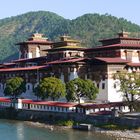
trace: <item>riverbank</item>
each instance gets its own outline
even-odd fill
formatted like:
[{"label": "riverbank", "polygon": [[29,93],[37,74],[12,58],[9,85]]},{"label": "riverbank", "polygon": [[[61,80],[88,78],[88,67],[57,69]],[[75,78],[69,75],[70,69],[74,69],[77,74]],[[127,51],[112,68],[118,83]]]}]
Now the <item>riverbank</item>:
[{"label": "riverbank", "polygon": [[24,121],[6,120],[0,119],[0,132],[1,136],[0,139],[9,140],[44,140],[64,140],[111,140],[109,136],[106,136],[106,137],[103,135],[92,133],[90,132],[76,131],[72,129],[57,130],[53,130],[53,131],[48,129],[42,128],[44,127],[39,127],[28,125],[25,124]]},{"label": "riverbank", "polygon": [[[135,132],[135,130],[122,130],[124,131],[118,130],[107,130],[97,127],[93,127],[92,131],[90,132],[93,133],[91,132],[95,133],[105,135],[112,137],[112,139],[119,140],[132,140],[130,139],[139,140],[140,138],[140,132]],[[72,127],[70,126],[63,126],[53,125],[47,124],[36,122],[25,121],[24,123],[27,125],[33,126],[35,127],[39,127],[48,129],[52,131],[59,130],[59,131],[62,130],[72,129]]]},{"label": "riverbank", "polygon": [[95,132],[97,133],[104,134],[108,136],[115,137],[114,139],[120,140],[118,139],[123,140],[127,140],[131,139],[138,140],[140,139],[140,133],[137,133],[132,130],[127,130],[123,131],[117,130],[96,130]]},{"label": "riverbank", "polygon": [[[115,118],[112,120],[113,119],[109,116],[93,116],[81,114],[70,113],[66,113],[50,112],[33,111],[19,110],[18,111],[9,109],[5,109],[0,111],[0,117],[4,119],[6,118],[9,119],[18,120],[23,121],[29,125],[35,126],[36,127],[40,127],[48,129],[52,131],[55,130],[62,130],[62,131],[68,128],[73,128],[70,126],[62,126],[63,122],[66,122],[63,120],[74,120],[74,122],[81,122],[93,124],[96,126],[101,124],[102,125],[109,123],[115,123],[118,125],[125,126],[130,126],[130,123],[132,128],[135,128],[140,126],[139,123],[140,122],[139,119],[134,119],[126,117],[122,118]],[[126,129],[125,129],[121,131],[119,129],[115,130],[105,129],[101,129],[103,128],[99,126],[93,128],[93,132],[106,135],[113,137],[114,137],[117,139],[123,138],[124,139],[139,139],[140,137],[140,132],[138,133],[137,133],[132,129],[131,131]],[[58,121],[60,125],[61,123],[61,126],[58,125]]]},{"label": "riverbank", "polygon": [[51,131],[56,130],[61,130],[72,129],[72,126],[62,126],[56,125],[52,124],[54,125],[42,123],[38,122],[24,121],[25,124],[28,125],[37,127],[44,128],[51,130]]}]

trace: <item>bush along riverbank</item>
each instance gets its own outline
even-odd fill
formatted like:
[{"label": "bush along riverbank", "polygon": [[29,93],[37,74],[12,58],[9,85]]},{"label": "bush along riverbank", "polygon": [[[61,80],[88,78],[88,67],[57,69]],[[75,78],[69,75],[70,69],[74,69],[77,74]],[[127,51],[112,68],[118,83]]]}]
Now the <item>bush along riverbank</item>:
[{"label": "bush along riverbank", "polygon": [[[140,137],[140,127],[137,126],[137,127],[126,125],[121,125],[117,122],[118,123],[113,123],[115,122],[114,120],[116,119],[105,119],[105,121],[101,121],[102,119],[98,121],[98,118],[97,120],[95,119],[99,117],[91,118],[90,119],[90,120],[94,120],[89,122],[89,119],[84,119],[88,116],[81,116],[84,118],[79,121],[74,118],[74,115],[71,116],[71,114],[65,114],[49,113],[49,112],[44,114],[43,112],[24,111],[19,110],[15,110],[12,108],[8,108],[4,109],[0,109],[0,118],[3,119],[11,119],[24,121],[29,125],[33,125],[33,126],[46,128],[52,130],[64,130],[68,128],[73,128],[73,126],[78,125],[82,123],[88,123],[92,125],[93,126],[92,131],[92,132],[104,134],[112,137],[112,136],[116,138],[133,139],[139,139]],[[63,117],[66,115],[68,117]],[[103,116],[102,118],[104,118]]]}]

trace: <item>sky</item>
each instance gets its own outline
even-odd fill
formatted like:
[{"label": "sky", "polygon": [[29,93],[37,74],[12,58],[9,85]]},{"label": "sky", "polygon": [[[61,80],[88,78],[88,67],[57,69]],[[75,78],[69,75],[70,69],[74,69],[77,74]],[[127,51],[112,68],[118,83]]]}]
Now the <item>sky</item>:
[{"label": "sky", "polygon": [[140,0],[1,0],[0,9],[0,19],[2,19],[8,17],[14,16],[26,13],[32,11],[48,11],[53,12],[65,18],[70,19],[74,19],[79,16],[89,13],[94,13],[105,14],[107,13],[120,18],[121,16],[129,21],[130,21],[139,25],[140,25]]}]

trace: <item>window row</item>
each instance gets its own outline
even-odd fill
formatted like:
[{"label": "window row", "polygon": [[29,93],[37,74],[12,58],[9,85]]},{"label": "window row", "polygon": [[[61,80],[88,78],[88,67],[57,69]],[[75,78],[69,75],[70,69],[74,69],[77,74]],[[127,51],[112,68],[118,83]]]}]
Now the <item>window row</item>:
[{"label": "window row", "polygon": [[48,106],[49,105],[39,105],[27,104],[23,104],[23,108],[26,109],[32,109],[43,110],[54,111],[58,111],[67,112],[68,110],[68,108],[64,107]]}]

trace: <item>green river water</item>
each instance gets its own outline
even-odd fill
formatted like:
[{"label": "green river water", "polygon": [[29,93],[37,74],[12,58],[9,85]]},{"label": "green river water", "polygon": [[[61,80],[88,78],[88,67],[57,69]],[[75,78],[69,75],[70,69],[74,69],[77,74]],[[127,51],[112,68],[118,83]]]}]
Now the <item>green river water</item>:
[{"label": "green river water", "polygon": [[41,128],[29,125],[28,126],[25,122],[19,121],[1,120],[0,121],[0,140],[111,140],[111,138],[107,137],[108,136],[96,134],[92,132],[79,131],[70,129],[64,130],[55,130],[51,131],[51,130],[45,128]]}]

